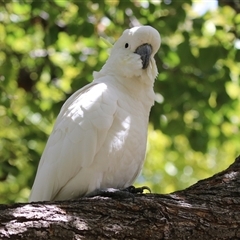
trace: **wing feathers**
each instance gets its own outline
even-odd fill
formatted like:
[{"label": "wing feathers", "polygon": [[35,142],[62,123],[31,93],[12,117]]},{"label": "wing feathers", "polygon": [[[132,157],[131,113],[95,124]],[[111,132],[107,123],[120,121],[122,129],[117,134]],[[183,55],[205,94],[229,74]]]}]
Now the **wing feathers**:
[{"label": "wing feathers", "polygon": [[[29,200],[31,201],[50,200],[55,198],[57,194],[59,195],[66,184],[81,170],[91,165],[94,159],[95,154],[101,147],[105,139],[107,130],[111,127],[113,121],[113,117],[116,110],[117,102],[116,95],[114,98],[108,90],[106,85],[102,83],[100,84],[91,84],[71,96],[63,106],[57,120],[53,131],[48,141],[41,159],[31,195]],[[103,99],[111,99],[111,101],[103,102]],[[79,191],[81,187],[79,182]]]}]

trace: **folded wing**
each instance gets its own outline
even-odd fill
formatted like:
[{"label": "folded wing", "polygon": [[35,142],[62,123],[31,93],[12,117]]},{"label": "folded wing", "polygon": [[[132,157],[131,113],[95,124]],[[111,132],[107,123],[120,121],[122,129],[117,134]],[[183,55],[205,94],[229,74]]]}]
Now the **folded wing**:
[{"label": "folded wing", "polygon": [[[51,133],[40,161],[37,173],[30,197],[28,201],[36,201],[53,200],[70,180],[75,177],[79,172],[93,163],[96,154],[102,146],[105,139],[112,124],[117,105],[117,97],[109,90],[107,85],[103,83],[91,83],[78,91],[71,96],[62,107],[57,119],[52,133]],[[79,183],[79,188],[82,192],[77,193],[84,196],[84,191],[87,191],[87,178],[85,182]],[[65,199],[72,198],[72,196],[66,196]]]}]

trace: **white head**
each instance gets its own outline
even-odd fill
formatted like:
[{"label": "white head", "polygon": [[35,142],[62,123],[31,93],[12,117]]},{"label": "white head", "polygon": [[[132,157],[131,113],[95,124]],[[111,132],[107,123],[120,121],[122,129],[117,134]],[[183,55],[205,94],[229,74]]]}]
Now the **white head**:
[{"label": "white head", "polygon": [[110,56],[106,63],[103,67],[100,73],[104,74],[113,75],[128,78],[138,78],[142,82],[152,85],[158,73],[154,58],[154,56],[160,47],[161,41],[160,35],[157,30],[149,26],[140,26],[138,27],[134,27],[130,29],[125,30],[120,38],[116,42],[111,50]]}]

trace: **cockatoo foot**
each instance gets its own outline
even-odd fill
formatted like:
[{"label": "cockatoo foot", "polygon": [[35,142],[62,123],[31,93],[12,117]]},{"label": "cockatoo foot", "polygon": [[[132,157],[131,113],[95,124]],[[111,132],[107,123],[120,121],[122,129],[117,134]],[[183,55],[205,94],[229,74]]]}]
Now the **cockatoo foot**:
[{"label": "cockatoo foot", "polygon": [[140,193],[140,194],[144,192],[144,190],[148,190],[149,192],[150,193],[151,193],[151,189],[149,187],[145,186],[139,187],[137,188],[133,186],[130,186],[124,189],[119,189],[122,191],[126,191],[133,194],[137,194]]},{"label": "cockatoo foot", "polygon": [[148,190],[151,194],[151,192],[150,188],[146,186],[140,187],[137,188],[133,186],[129,186],[129,187],[122,189],[109,188],[103,189],[98,189],[86,195],[86,197],[93,197],[98,196],[115,198],[119,199],[132,198],[134,202],[134,199],[136,194],[140,194],[144,192],[144,190]]}]

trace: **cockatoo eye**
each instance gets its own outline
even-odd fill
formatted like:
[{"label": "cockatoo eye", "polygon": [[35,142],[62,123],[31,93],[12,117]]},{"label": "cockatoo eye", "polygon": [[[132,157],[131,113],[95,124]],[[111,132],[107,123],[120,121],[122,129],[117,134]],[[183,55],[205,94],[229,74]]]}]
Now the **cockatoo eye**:
[{"label": "cockatoo eye", "polygon": [[125,45],[125,48],[128,48],[129,46],[129,44],[127,42]]}]

